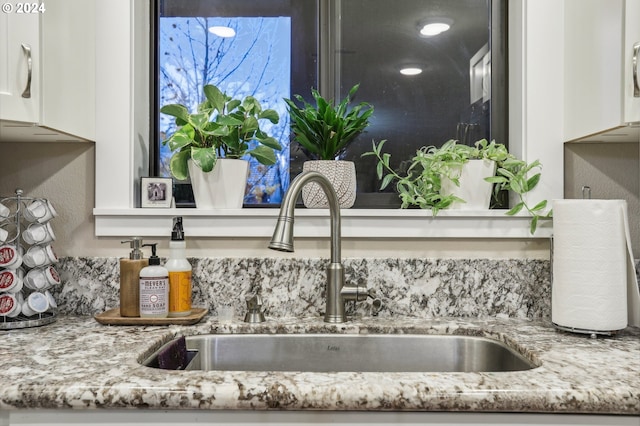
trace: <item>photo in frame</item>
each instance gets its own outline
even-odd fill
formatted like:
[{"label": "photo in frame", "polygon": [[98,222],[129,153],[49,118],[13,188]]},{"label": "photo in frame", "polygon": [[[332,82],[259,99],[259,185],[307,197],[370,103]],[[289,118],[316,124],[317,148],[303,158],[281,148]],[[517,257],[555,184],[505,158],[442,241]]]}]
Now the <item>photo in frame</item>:
[{"label": "photo in frame", "polygon": [[172,207],[173,195],[173,185],[172,178],[152,177],[141,177],[141,208],[168,208]]}]

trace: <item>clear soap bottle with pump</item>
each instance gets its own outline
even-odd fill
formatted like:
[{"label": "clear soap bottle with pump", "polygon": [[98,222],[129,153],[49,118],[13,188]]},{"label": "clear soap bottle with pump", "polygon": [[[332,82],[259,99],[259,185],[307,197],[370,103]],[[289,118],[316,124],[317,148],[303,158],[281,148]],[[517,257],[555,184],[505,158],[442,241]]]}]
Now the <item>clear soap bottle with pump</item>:
[{"label": "clear soap bottle with pump", "polygon": [[169,244],[170,251],[169,258],[165,265],[169,274],[169,317],[181,317],[191,315],[192,279],[192,266],[186,258],[186,246],[183,226],[182,217],[174,218],[171,240]]},{"label": "clear soap bottle with pump", "polygon": [[151,247],[152,254],[149,258],[149,265],[140,271],[139,285],[140,297],[140,304],[139,306],[141,318],[166,318],[168,315],[168,297],[169,285],[168,270],[164,267],[160,265],[160,259],[156,254],[157,242],[150,244],[143,244],[143,247]]},{"label": "clear soap bottle with pump", "polygon": [[139,278],[140,272],[144,267],[148,266],[148,259],[144,259],[141,249],[143,241],[141,237],[132,237],[130,240],[122,241],[122,243],[129,243],[131,250],[128,258],[121,258],[119,263],[120,269],[120,316],[125,317],[140,317],[139,302]]}]

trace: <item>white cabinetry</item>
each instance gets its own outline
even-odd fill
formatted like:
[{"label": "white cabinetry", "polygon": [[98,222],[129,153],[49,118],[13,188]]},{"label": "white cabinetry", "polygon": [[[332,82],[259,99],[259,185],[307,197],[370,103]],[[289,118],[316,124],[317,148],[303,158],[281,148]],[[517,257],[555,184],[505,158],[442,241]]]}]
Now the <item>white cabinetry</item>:
[{"label": "white cabinetry", "polygon": [[3,3],[3,11],[0,15],[0,141],[56,141],[95,140],[95,0],[51,0],[27,3],[11,0]]},{"label": "white cabinetry", "polygon": [[[39,74],[39,63],[33,61],[33,53],[39,51],[39,16],[36,14],[16,13],[16,2],[6,2],[0,17],[0,117],[3,119],[21,121],[35,121],[38,115],[37,104],[40,92],[37,78],[32,78]],[[12,8],[14,12],[9,12]]]},{"label": "white cabinetry", "polygon": [[640,95],[634,96],[634,84],[633,67],[633,45],[640,42],[640,0],[565,0],[564,14],[565,26],[564,42],[565,60],[564,64],[565,108],[565,140],[637,142],[640,140],[638,131],[640,123]]},{"label": "white cabinetry", "polygon": [[624,83],[625,111],[625,122],[640,122],[640,0],[626,0],[625,5],[625,13],[624,68],[625,72]]}]

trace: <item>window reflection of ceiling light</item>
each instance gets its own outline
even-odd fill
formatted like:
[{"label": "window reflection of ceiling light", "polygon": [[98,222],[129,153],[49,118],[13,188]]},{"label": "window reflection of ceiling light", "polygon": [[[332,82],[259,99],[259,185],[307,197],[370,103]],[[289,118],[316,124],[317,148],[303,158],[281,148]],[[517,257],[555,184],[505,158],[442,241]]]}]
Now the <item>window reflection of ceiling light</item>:
[{"label": "window reflection of ceiling light", "polygon": [[421,68],[413,67],[408,67],[400,69],[400,73],[407,76],[411,76],[418,75],[422,73],[422,69]]},{"label": "window reflection of ceiling light", "polygon": [[445,22],[433,22],[424,25],[420,31],[420,35],[429,37],[437,35],[450,29],[450,24]]},{"label": "window reflection of ceiling light", "polygon": [[222,26],[213,26],[208,28],[208,30],[215,35],[220,36],[218,37],[228,38],[233,37],[237,34],[233,28]]}]

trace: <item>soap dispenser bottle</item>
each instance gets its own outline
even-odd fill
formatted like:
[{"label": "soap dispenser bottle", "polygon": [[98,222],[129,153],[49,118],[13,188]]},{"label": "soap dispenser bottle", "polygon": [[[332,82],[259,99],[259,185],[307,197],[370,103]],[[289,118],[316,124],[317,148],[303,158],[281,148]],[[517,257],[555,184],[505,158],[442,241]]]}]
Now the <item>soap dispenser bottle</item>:
[{"label": "soap dispenser bottle", "polygon": [[156,254],[157,243],[143,244],[143,247],[151,247],[152,254],[149,258],[149,266],[143,268],[140,272],[140,277],[139,281],[140,289],[140,318],[166,318],[168,315],[168,297],[169,285],[168,270],[164,267],[160,265],[160,259]]},{"label": "soap dispenser bottle", "polygon": [[169,244],[170,252],[169,258],[165,265],[169,274],[169,317],[181,317],[191,315],[192,279],[192,266],[186,258],[186,246],[183,228],[182,217],[174,218],[171,240]]},{"label": "soap dispenser bottle", "polygon": [[142,238],[133,236],[130,240],[122,241],[122,243],[129,243],[131,250],[129,257],[120,259],[120,316],[125,317],[140,317],[139,302],[139,278],[140,272],[144,267],[148,266],[148,259],[144,259],[141,249],[142,245]]}]

